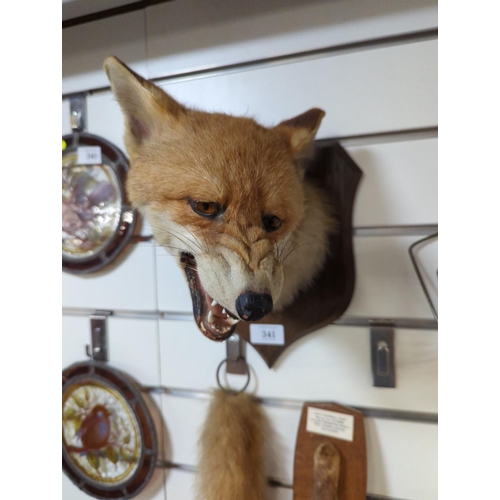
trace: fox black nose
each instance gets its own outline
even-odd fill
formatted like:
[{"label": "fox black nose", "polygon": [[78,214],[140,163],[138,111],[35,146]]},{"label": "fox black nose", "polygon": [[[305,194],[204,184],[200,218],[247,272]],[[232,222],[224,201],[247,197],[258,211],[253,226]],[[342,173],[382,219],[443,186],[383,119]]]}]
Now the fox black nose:
[{"label": "fox black nose", "polygon": [[261,319],[271,312],[273,308],[273,301],[271,295],[267,294],[260,294],[253,292],[246,292],[238,296],[236,303],[236,308],[239,316],[246,321],[256,321]]}]

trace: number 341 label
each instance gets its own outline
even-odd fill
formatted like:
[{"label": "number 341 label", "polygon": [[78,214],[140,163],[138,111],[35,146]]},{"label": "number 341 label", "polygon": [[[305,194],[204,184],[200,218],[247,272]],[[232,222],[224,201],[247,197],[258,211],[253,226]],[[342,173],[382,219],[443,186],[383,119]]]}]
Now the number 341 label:
[{"label": "number 341 label", "polygon": [[253,344],[276,345],[285,345],[285,338],[284,325],[276,324],[250,324],[250,342]]}]

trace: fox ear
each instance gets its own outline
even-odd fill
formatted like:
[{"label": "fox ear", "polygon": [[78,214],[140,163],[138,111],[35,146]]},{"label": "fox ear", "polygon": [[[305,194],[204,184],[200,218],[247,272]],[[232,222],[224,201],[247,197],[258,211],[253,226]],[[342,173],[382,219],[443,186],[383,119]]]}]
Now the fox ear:
[{"label": "fox ear", "polygon": [[298,155],[306,149],[314,139],[317,131],[325,114],[323,110],[316,108],[312,108],[304,113],[293,118],[282,122],[278,125],[275,128],[281,131],[287,135],[294,153]]},{"label": "fox ear", "polygon": [[172,98],[161,89],[134,72],[116,57],[111,56],[106,58],[103,66],[117,100],[125,116],[126,128],[126,142],[130,139],[135,145],[139,145],[150,137],[159,124],[167,120],[174,121],[185,108]]}]

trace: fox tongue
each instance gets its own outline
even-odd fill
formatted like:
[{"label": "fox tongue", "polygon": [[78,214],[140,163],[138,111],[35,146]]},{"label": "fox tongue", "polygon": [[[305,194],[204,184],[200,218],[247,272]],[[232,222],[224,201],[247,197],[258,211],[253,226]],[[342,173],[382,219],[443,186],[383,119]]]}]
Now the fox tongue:
[{"label": "fox tongue", "polygon": [[223,312],[223,307],[217,303],[214,304],[216,305],[211,305],[215,302],[213,298],[206,294],[206,300],[209,310],[211,310],[213,315],[219,318],[223,319],[227,319],[227,314]]}]

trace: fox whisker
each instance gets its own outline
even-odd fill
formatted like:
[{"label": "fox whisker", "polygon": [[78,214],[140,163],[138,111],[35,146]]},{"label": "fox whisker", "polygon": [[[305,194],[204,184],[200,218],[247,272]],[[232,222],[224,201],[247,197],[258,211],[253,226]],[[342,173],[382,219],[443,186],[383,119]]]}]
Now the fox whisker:
[{"label": "fox whisker", "polygon": [[[182,233],[176,232],[178,234],[176,234],[171,230],[166,229],[158,226],[151,225],[152,228],[162,231],[167,234],[168,234],[174,238],[178,239],[179,241],[188,247],[193,254],[199,253],[189,244],[193,242],[191,242],[184,237],[178,236]],[[203,248],[199,247],[202,252],[203,252]]]}]

